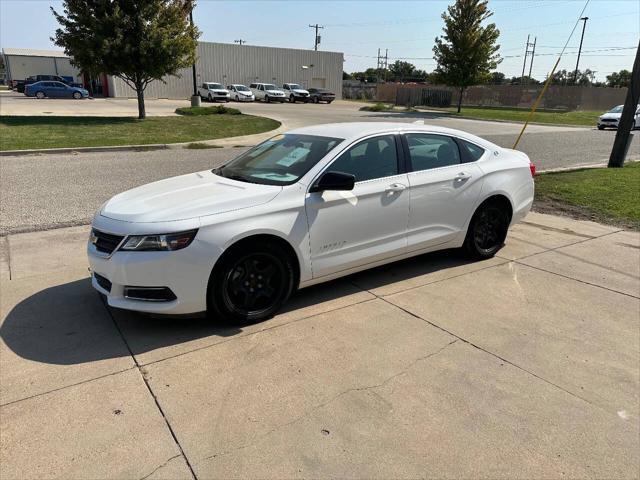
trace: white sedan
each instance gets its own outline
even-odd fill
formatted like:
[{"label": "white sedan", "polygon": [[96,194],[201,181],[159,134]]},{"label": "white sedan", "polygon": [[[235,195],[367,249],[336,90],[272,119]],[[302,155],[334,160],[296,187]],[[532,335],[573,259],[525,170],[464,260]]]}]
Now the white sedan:
[{"label": "white sedan", "polygon": [[437,250],[460,247],[476,260],[491,257],[504,245],[508,227],[525,216],[533,203],[535,167],[524,153],[500,147],[478,137],[460,131],[423,125],[392,123],[347,123],[306,127],[275,136],[218,168],[162,180],[114,196],[94,216],[88,250],[93,285],[113,307],[154,313],[187,314],[206,310],[212,317],[242,322],[258,322],[275,314],[295,290],[383,264]]},{"label": "white sedan", "polygon": [[[603,130],[608,127],[613,128],[618,128],[618,124],[621,118],[624,105],[618,105],[609,111],[598,117],[597,126],[598,130]],[[636,108],[635,116],[632,122],[631,131],[638,127],[640,127],[640,104]]]}]

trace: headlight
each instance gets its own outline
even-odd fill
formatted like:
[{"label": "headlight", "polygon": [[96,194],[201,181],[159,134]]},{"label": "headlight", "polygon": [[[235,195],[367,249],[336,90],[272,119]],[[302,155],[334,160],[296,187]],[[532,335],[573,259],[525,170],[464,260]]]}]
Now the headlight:
[{"label": "headlight", "polygon": [[197,233],[197,229],[189,231],[169,234],[143,235],[135,235],[129,236],[125,242],[120,248],[120,250],[129,251],[173,251],[183,249],[190,245]]}]

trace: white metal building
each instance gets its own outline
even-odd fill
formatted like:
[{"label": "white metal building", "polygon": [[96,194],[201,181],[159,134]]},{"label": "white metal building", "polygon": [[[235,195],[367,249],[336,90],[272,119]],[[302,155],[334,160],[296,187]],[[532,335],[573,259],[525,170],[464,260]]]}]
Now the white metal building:
[{"label": "white metal building", "polygon": [[[197,51],[196,78],[198,85],[207,82],[217,82],[226,85],[237,83],[248,85],[255,82],[273,83],[281,87],[283,83],[298,83],[306,88],[315,87],[328,88],[334,92],[337,98],[341,98],[343,63],[343,53],[331,52],[205,42],[199,42]],[[193,92],[193,79],[191,67],[180,72],[180,77],[168,77],[164,79],[166,83],[156,81],[149,84],[145,92],[145,98],[188,98]],[[109,77],[109,96],[122,97],[135,97],[135,93],[122,79]]]},{"label": "white metal building", "polygon": [[2,53],[4,57],[7,81],[16,80],[23,80],[29,76],[38,75],[58,75],[64,77],[73,77],[74,82],[80,81],[80,73],[78,69],[71,65],[69,57],[63,51],[47,50],[40,50],[20,48],[3,48]]}]

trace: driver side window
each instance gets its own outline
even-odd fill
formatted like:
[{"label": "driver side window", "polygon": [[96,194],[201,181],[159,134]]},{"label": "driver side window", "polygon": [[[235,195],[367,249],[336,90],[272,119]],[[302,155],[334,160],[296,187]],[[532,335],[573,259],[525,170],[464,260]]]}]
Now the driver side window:
[{"label": "driver side window", "polygon": [[399,173],[396,147],[394,135],[385,135],[371,138],[361,142],[352,147],[335,160],[329,168],[330,171],[334,171],[353,174],[356,182],[360,182],[369,180],[397,175]]}]

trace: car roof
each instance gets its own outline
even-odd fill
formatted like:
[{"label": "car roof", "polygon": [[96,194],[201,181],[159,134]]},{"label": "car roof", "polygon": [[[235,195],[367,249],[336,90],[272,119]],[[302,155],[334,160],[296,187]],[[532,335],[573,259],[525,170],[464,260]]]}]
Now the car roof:
[{"label": "car roof", "polygon": [[432,133],[455,136],[466,139],[472,142],[491,149],[499,148],[498,146],[486,140],[469,133],[460,130],[425,124],[397,122],[351,122],[347,123],[338,123],[317,125],[299,128],[285,133],[322,136],[337,138],[342,138],[346,140],[351,141],[370,135],[377,134],[392,133],[406,131]]}]

